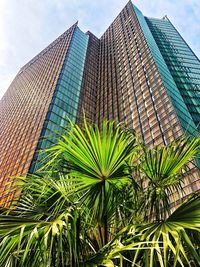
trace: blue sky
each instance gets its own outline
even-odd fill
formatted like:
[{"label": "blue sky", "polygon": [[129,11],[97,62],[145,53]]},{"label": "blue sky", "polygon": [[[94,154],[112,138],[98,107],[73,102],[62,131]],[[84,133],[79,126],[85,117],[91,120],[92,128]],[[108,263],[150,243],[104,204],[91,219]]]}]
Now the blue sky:
[{"label": "blue sky", "polygon": [[[79,27],[84,31],[89,30],[99,37],[102,35],[102,34],[126,4],[128,0],[49,0],[0,0],[0,99],[21,67],[26,63],[75,22],[79,20]],[[200,8],[200,0],[134,0],[132,1],[146,16],[162,18],[166,13],[172,22],[197,55],[200,58],[200,18],[199,14]]]}]

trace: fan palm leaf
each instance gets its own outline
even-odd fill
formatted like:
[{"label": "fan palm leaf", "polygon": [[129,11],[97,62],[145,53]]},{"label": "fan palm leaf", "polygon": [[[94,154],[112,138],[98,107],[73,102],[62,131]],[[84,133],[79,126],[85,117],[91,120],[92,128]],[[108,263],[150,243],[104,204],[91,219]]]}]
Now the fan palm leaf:
[{"label": "fan palm leaf", "polygon": [[[159,222],[138,224],[128,226],[121,230],[115,240],[115,245],[109,252],[107,256],[108,259],[112,260],[113,264],[122,256],[123,258],[123,262],[127,264],[131,262],[130,266],[153,267],[186,266],[196,267],[199,266],[200,260],[200,195],[195,195],[186,201],[174,212],[165,220]],[[196,238],[195,243],[194,240],[194,235]]]},{"label": "fan palm leaf", "polygon": [[84,131],[77,125],[71,123],[71,130],[68,135],[63,135],[62,138],[55,147],[50,149],[53,159],[57,158],[59,163],[68,162],[69,173],[74,189],[70,192],[78,194],[79,192],[80,197],[79,201],[91,211],[91,220],[96,221],[100,226],[104,228],[104,243],[107,243],[107,224],[116,210],[117,198],[123,188],[129,183],[134,182],[131,179],[130,167],[128,163],[138,150],[138,145],[136,137],[131,133],[122,129],[121,127],[113,122],[104,121],[101,132],[97,126],[98,125],[88,125],[85,119],[84,124]]},{"label": "fan palm leaf", "polygon": [[23,217],[18,217],[11,215],[0,215],[0,236],[1,240],[0,245],[0,266],[22,266],[38,267],[41,266],[65,266],[69,265],[72,266],[77,264],[76,253],[76,243],[73,236],[75,233],[74,225],[78,222],[75,213],[68,209],[68,211],[51,220],[34,220]]},{"label": "fan palm leaf", "polygon": [[149,214],[154,216],[156,215],[158,219],[165,219],[170,211],[170,202],[176,202],[176,198],[173,198],[175,192],[179,194],[179,199],[184,196],[184,192],[182,186],[184,182],[184,168],[189,161],[193,158],[198,156],[199,152],[200,144],[200,137],[190,140],[188,138],[184,138],[177,142],[174,142],[167,146],[162,147],[158,146],[151,149],[144,147],[143,150],[143,156],[140,163],[139,170],[143,175],[145,181],[145,185],[146,207],[150,210]]}]

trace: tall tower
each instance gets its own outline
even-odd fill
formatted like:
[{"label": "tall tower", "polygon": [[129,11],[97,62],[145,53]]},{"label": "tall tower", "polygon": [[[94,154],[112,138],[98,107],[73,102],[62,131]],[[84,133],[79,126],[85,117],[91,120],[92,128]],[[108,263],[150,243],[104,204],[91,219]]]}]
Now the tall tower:
[{"label": "tall tower", "polygon": [[[28,172],[33,172],[40,167],[41,155],[40,150],[50,146],[57,141],[57,135],[61,135],[66,129],[67,123],[69,118],[73,121],[77,121],[77,115],[80,99],[81,84],[83,79],[86,54],[90,34],[83,33],[78,27],[76,23],[21,69],[15,78],[0,102],[0,201],[0,205],[8,205],[13,198],[13,194],[9,190],[12,186],[13,178],[20,175],[24,175]],[[86,109],[88,117],[90,117],[90,111]],[[92,56],[88,56],[88,61],[91,57]]]},{"label": "tall tower", "polygon": [[[181,50],[181,45],[177,44],[174,54],[179,55],[179,61],[182,61],[186,69],[180,67],[176,73],[172,71],[173,64],[168,64],[167,57],[170,53],[169,41],[176,44],[174,37],[168,34],[168,42],[165,44],[165,40],[161,34],[157,38],[155,23],[150,25],[149,21],[154,22],[159,20],[149,20],[144,17],[140,10],[129,1],[128,3],[109,27],[100,39],[99,77],[97,95],[97,108],[96,119],[100,124],[104,118],[113,119],[124,123],[129,128],[133,128],[147,146],[167,144],[168,145],[171,141],[176,140],[185,135],[191,137],[198,135],[198,124],[200,116],[200,100],[197,96],[198,81],[193,79],[197,72],[195,68],[200,69],[200,62],[185,43],[176,31],[176,38],[180,38],[187,52]],[[190,169],[185,178],[185,191],[187,194],[200,189],[200,178],[199,171],[191,164]],[[169,21],[164,21],[161,28],[163,32],[169,32],[169,25],[173,28]],[[187,68],[187,74],[192,80],[187,79],[187,84],[181,81],[185,74]],[[166,55],[165,51],[165,46],[168,48]],[[189,53],[192,59],[187,58]]]},{"label": "tall tower", "polygon": [[[13,198],[13,193],[8,192],[12,185],[13,177],[37,171],[43,163],[41,151],[57,142],[57,138],[66,130],[69,118],[73,121],[82,124],[83,110],[89,120],[101,124],[104,118],[111,119],[122,122],[129,128],[134,129],[146,145],[167,145],[172,141],[186,135],[192,137],[198,135],[199,131],[200,111],[200,62],[167,18],[161,20],[144,17],[140,10],[129,1],[128,3],[105,32],[99,40],[91,32],[83,33],[75,24],[21,69],[0,102],[0,201],[0,205],[8,205]],[[198,169],[191,164],[190,169],[185,176],[185,190],[188,194],[200,189],[200,177]]]}]

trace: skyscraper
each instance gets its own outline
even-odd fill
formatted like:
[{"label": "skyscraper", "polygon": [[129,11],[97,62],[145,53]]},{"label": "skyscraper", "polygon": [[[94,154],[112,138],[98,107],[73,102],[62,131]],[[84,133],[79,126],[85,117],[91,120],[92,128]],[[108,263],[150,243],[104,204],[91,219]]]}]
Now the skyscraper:
[{"label": "skyscraper", "polygon": [[[100,124],[104,118],[114,119],[125,124],[129,128],[133,128],[138,133],[145,144],[150,146],[156,144],[168,144],[173,140],[185,135],[194,136],[198,134],[200,115],[200,61],[185,42],[167,18],[159,19],[146,18],[130,1],[128,3],[105,32],[100,39],[89,32],[83,33],[76,23],[68,30],[21,69],[0,102],[0,143],[1,149],[0,166],[1,188],[2,198],[1,205],[12,200],[13,196],[8,190],[12,183],[7,183],[11,177],[36,171],[40,167],[42,155],[39,150],[50,146],[56,142],[57,136],[65,131],[67,124],[67,116],[81,124],[83,108],[89,119]],[[189,193],[200,189],[200,178],[198,168],[191,165],[191,169],[187,174],[185,180],[185,190]]]}]

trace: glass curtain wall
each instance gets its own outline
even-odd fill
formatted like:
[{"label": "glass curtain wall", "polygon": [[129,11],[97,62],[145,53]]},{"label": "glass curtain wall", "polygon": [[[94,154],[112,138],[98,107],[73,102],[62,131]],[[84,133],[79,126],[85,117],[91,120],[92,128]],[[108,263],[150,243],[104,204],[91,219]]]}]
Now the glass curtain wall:
[{"label": "glass curtain wall", "polygon": [[147,23],[143,15],[139,9],[133,5],[133,8],[144,34],[147,41],[153,57],[157,66],[159,72],[162,78],[164,84],[166,88],[167,92],[176,111],[177,116],[181,124],[183,130],[186,135],[190,136],[194,136],[198,134],[198,131],[196,125],[195,125],[181,94],[180,93],[172,76],[169,70],[159,49],[149,28]]},{"label": "glass curtain wall", "polygon": [[50,107],[45,120],[44,125],[34,158],[29,171],[34,172],[40,168],[42,160],[45,158],[43,150],[51,146],[56,143],[58,139],[66,130],[69,120],[75,122],[77,118],[78,106],[83,75],[85,61],[87,48],[88,44],[88,35],[84,34],[77,26],[71,40],[70,46],[65,59],[52,100]]},{"label": "glass curtain wall", "polygon": [[162,19],[146,18],[148,24],[154,38],[164,59],[181,95],[191,115],[194,122],[200,131],[200,61],[186,43],[168,19],[166,16]]}]

